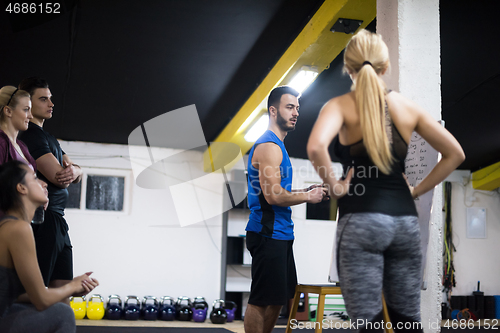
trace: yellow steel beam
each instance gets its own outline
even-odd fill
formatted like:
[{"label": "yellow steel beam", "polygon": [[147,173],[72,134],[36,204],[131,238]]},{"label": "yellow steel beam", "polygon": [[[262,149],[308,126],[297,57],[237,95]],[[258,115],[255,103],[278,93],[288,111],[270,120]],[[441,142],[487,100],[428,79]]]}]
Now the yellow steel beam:
[{"label": "yellow steel beam", "polygon": [[500,187],[500,162],[499,162],[479,170],[472,173],[472,185],[474,189],[482,190],[486,190],[490,191]]},{"label": "yellow steel beam", "polygon": [[[267,97],[272,89],[279,85],[287,84],[298,70],[305,65],[316,66],[319,73],[328,68],[330,64],[346,46],[352,35],[339,32],[332,33],[330,30],[335,22],[340,18],[353,19],[363,21],[360,29],[364,28],[376,17],[376,0],[326,0],[313,16],[301,32],[261,83],[215,140],[215,142],[229,142],[237,144],[244,155],[251,147],[253,142],[247,142],[244,138],[246,131],[266,110]],[[210,170],[210,155],[207,150],[204,155],[204,164],[206,172]],[[212,159],[225,159],[227,158],[213,155]]]}]

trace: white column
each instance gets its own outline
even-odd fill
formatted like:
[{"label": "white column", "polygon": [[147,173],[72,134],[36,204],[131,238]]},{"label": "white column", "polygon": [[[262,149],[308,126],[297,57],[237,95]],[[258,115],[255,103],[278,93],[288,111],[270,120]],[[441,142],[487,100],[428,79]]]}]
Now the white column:
[{"label": "white column", "polygon": [[[436,120],[441,119],[440,35],[439,26],[439,0],[377,0],[377,32],[382,35],[389,48],[391,64],[391,69],[385,79],[389,88],[397,91],[424,107]],[[433,209],[431,214],[430,243],[427,256],[429,261],[427,277],[427,290],[422,291],[421,307],[422,321],[425,332],[439,332],[441,328],[436,325],[441,320],[441,306],[442,298],[441,287],[443,234],[442,201],[442,189],[440,185],[434,190]]]}]

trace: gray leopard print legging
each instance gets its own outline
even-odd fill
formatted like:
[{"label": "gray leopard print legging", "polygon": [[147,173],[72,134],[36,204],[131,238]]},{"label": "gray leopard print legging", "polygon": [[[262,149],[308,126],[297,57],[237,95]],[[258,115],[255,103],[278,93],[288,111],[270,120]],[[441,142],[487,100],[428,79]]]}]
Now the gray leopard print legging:
[{"label": "gray leopard print legging", "polygon": [[378,213],[354,213],[344,215],[338,223],[337,240],[337,260],[341,290],[346,304],[346,309],[351,320],[361,324],[357,328],[362,331],[383,331],[380,326],[370,324],[366,322],[376,323],[382,321],[382,302],[381,297],[383,289],[391,320],[394,331],[413,332],[422,332],[420,321],[420,302],[421,266],[422,258],[420,240],[420,232],[417,217],[413,216],[399,216],[395,217]]}]

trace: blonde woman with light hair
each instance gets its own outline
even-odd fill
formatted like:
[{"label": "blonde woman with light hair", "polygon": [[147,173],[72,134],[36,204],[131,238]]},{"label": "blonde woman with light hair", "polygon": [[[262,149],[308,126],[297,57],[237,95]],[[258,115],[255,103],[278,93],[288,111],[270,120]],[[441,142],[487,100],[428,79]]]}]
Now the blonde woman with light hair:
[{"label": "blonde woman with light hair", "polygon": [[10,160],[18,160],[29,165],[32,170],[36,171],[36,165],[35,161],[29,153],[27,146],[18,139],[19,132],[27,130],[30,118],[32,120],[30,95],[25,90],[20,90],[13,86],[5,86],[0,89],[0,165]]},{"label": "blonde woman with light hair", "polygon": [[[17,160],[26,164],[34,171],[36,171],[36,163],[33,157],[31,156],[27,147],[18,137],[19,132],[27,130],[29,121],[32,117],[31,110],[31,102],[29,93],[23,90],[20,90],[13,86],[5,86],[0,89],[0,165],[12,160]],[[0,219],[4,214],[0,209]]]},{"label": "blonde woman with light hair", "polygon": [[[307,147],[308,157],[328,188],[331,198],[338,199],[339,217],[337,236],[337,260],[340,284],[348,313],[352,320],[364,323],[357,329],[366,330],[371,327],[367,322],[380,322],[382,318],[382,290],[387,303],[393,328],[410,323],[420,325],[420,310],[421,256],[419,227],[414,199],[430,190],[445,179],[466,158],[458,141],[420,106],[398,93],[387,89],[381,77],[389,67],[388,49],[381,36],[362,29],[347,45],[344,55],[344,65],[353,82],[352,91],[327,102],[321,111],[311,133]],[[404,176],[407,148],[414,130],[434,148],[442,154],[442,158],[428,175],[414,188],[409,187]],[[335,178],[328,149],[332,141],[335,154],[343,165],[344,177],[340,180]]]}]

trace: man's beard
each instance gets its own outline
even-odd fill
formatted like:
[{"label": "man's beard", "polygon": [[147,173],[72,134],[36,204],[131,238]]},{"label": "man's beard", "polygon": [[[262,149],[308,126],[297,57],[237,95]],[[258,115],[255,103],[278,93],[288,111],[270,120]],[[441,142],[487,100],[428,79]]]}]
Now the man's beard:
[{"label": "man's beard", "polygon": [[277,124],[280,129],[287,132],[295,130],[295,125],[291,124],[292,125],[287,125],[288,122],[289,121],[284,118],[283,118],[278,109],[277,116]]}]

